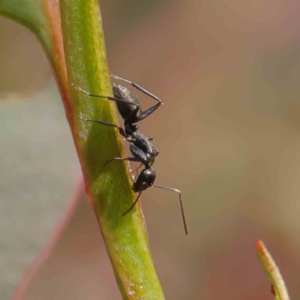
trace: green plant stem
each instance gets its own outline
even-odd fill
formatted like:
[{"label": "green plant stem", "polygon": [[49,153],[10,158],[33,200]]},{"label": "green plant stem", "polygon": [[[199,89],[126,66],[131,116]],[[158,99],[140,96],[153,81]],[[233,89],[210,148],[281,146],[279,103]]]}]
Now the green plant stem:
[{"label": "green plant stem", "polygon": [[[136,197],[131,188],[131,181],[127,164],[119,162],[114,162],[105,167],[105,162],[113,157],[125,157],[120,136],[117,131],[109,127],[79,120],[78,116],[90,119],[103,121],[116,124],[116,119],[113,104],[108,100],[89,97],[70,87],[71,95],[71,103],[74,127],[73,135],[85,179],[87,193],[98,220],[108,253],[111,260],[119,287],[124,299],[164,299],[163,293],[154,268],[150,252],[143,216],[138,205],[130,214],[124,217],[120,216],[129,207]],[[60,0],[64,45],[69,84],[75,84],[86,90],[99,95],[111,95],[110,77],[107,65],[103,31],[101,25],[101,18],[97,0]]]},{"label": "green plant stem", "polygon": [[[127,165],[119,162],[113,163],[104,168],[104,163],[109,159],[116,156],[124,156],[122,142],[118,133],[114,129],[81,121],[79,116],[113,123],[117,122],[112,102],[102,99],[94,99],[83,95],[76,91],[69,85],[73,83],[96,94],[103,95],[111,95],[110,79],[107,65],[103,33],[98,3],[96,0],[60,0],[58,5],[58,0],[0,0],[0,14],[10,18],[22,24],[31,30],[37,37],[43,46],[53,68],[63,100],[66,112],[84,175],[87,193],[90,203],[94,210],[98,221],[123,299],[165,299],[152,261],[143,216],[139,205],[128,215],[121,217],[122,213],[127,210],[136,197],[131,189],[131,180]],[[64,43],[64,48],[62,42],[62,34],[60,24],[62,24]],[[59,5],[60,5],[62,18],[60,18]],[[96,279],[101,286],[101,279]]]}]

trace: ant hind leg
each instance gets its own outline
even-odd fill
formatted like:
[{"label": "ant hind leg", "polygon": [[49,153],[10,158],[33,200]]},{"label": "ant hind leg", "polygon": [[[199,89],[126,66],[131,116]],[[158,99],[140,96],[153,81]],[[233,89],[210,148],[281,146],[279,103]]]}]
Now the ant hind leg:
[{"label": "ant hind leg", "polygon": [[123,128],[115,124],[113,124],[97,120],[92,120],[80,117],[78,117],[80,120],[90,122],[96,123],[107,126],[117,128],[119,132],[122,136],[126,138],[127,136]]}]

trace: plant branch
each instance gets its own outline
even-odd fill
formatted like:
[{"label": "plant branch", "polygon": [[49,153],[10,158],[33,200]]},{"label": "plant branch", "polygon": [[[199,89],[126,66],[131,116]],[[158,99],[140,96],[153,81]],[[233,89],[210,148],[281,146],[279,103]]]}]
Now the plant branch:
[{"label": "plant branch", "polygon": [[[131,188],[132,183],[127,164],[123,162],[115,162],[105,166],[105,162],[113,157],[125,157],[121,138],[117,130],[106,126],[80,120],[79,117],[102,121],[117,124],[113,103],[105,99],[96,99],[79,92],[70,86],[73,114],[74,129],[73,134],[85,179],[87,193],[98,220],[108,253],[111,260],[119,287],[124,299],[164,299],[163,293],[154,268],[150,252],[146,230],[144,224],[144,219],[139,206],[123,218],[122,215],[132,203],[136,197]],[[112,96],[101,18],[97,0],[60,0],[64,45],[69,83],[74,84],[94,94]]]},{"label": "plant branch", "polygon": [[272,284],[274,291],[273,289],[275,296],[275,300],[290,300],[289,295],[282,276],[274,260],[273,259],[265,246],[262,241],[257,241],[256,244],[256,249],[258,257],[262,265]]},{"label": "plant branch", "polygon": [[[15,20],[30,29],[41,42],[54,70],[65,108],[84,176],[86,190],[90,203],[94,210],[98,221],[123,299],[165,299],[152,261],[144,219],[139,204],[134,208],[131,213],[123,217],[121,216],[130,206],[136,197],[131,188],[132,183],[127,164],[119,162],[112,163],[105,167],[105,162],[115,156],[124,156],[123,143],[117,130],[102,125],[81,121],[79,117],[104,121],[117,124],[113,103],[105,99],[94,99],[83,94],[70,87],[73,83],[93,93],[106,96],[111,94],[111,87],[105,49],[103,30],[101,26],[101,17],[97,0],[0,0],[0,14]],[[62,25],[62,36],[60,24]]]}]

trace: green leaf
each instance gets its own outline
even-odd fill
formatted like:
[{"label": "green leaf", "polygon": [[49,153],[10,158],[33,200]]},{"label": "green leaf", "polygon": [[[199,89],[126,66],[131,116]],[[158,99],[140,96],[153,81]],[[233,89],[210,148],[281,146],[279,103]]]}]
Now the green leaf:
[{"label": "green leaf", "polygon": [[20,23],[24,25],[34,32],[36,35],[42,42],[46,48],[50,49],[50,41],[48,38],[48,26],[43,5],[43,1],[39,0],[0,0],[0,14],[1,14],[15,20]]},{"label": "green leaf", "polygon": [[273,292],[275,296],[275,300],[289,300],[289,297],[288,292],[283,279],[277,266],[264,244],[260,241],[256,241],[256,249],[258,257],[268,277],[272,284],[272,292]]},{"label": "green leaf", "polygon": [[50,62],[53,68],[62,97],[65,105],[67,116],[70,117],[70,108],[69,93],[66,69],[60,24],[61,20],[60,19],[59,6],[58,1],[52,0],[0,0],[0,15],[2,15],[12,19],[25,26],[34,33],[41,43]]},{"label": "green leaf", "polygon": [[[111,95],[111,86],[105,49],[104,38],[98,0],[34,0],[0,0],[0,14],[7,16],[27,26],[37,37],[41,42],[53,67],[60,90],[84,175],[87,195],[96,215],[116,277],[117,282],[124,299],[165,299],[152,261],[144,219],[139,204],[130,213],[122,218],[122,213],[128,209],[136,197],[131,188],[132,183],[127,164],[122,162],[113,162],[105,166],[105,162],[114,157],[125,157],[122,141],[119,134],[115,129],[105,126],[80,120],[79,116],[91,119],[100,120],[116,124],[117,122],[113,103],[105,99],[92,98],[85,95],[72,88],[70,84],[75,84],[95,94],[104,95]],[[64,44],[63,48],[60,24],[62,25]],[[59,5],[61,10],[62,23],[60,19]],[[98,282],[101,286],[101,277]],[[64,52],[66,57],[65,64]]]}]

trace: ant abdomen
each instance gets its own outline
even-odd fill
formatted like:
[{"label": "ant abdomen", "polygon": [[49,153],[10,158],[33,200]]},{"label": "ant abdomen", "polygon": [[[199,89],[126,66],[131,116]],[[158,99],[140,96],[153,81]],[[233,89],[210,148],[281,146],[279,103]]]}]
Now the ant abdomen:
[{"label": "ant abdomen", "polygon": [[[135,97],[132,94],[129,89],[120,85],[114,85],[113,88],[114,97],[117,98],[123,99],[123,100],[127,101],[127,103],[123,102],[116,102],[118,110],[121,116],[127,124],[131,124],[137,122],[141,119],[142,115],[142,111],[141,111],[139,103]],[[137,105],[132,105],[132,103],[136,104]]]}]

